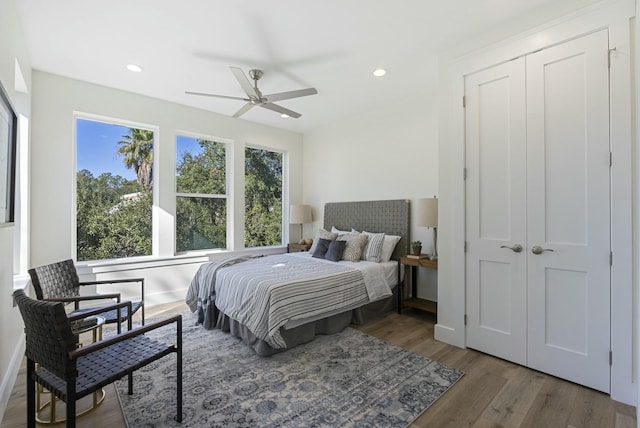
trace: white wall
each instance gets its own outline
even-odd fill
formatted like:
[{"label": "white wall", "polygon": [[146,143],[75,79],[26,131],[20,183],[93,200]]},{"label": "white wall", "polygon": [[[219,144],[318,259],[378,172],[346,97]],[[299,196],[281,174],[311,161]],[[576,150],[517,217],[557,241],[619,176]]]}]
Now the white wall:
[{"label": "white wall", "polygon": [[[23,327],[19,311],[13,307],[13,300],[11,296],[13,290],[14,270],[14,248],[17,244],[15,237],[20,225],[0,226],[0,418],[3,414],[10,394],[22,359],[22,354],[24,350]],[[28,94],[16,91],[15,79],[16,75],[16,63],[18,63],[27,88],[31,86],[31,69],[28,57],[23,34],[14,1],[0,1],[0,79],[17,114],[28,118],[30,114],[30,98]],[[17,217],[21,214],[16,212]]]},{"label": "white wall", "polygon": [[613,159],[611,193],[612,213],[612,248],[614,260],[611,272],[611,346],[613,353],[613,364],[611,370],[611,397],[619,401],[636,406],[637,388],[636,384],[637,374],[633,322],[637,309],[632,296],[637,295],[638,285],[633,281],[634,249],[632,239],[634,232],[632,218],[633,201],[637,199],[634,193],[632,162],[636,144],[632,134],[633,124],[631,106],[635,104],[632,94],[632,68],[634,53],[631,48],[632,30],[629,19],[635,15],[635,0],[622,0],[615,2],[606,2],[584,10],[462,58],[443,61],[441,70],[440,141],[440,207],[439,317],[435,332],[436,339],[459,346],[465,346],[464,317],[465,313],[464,214],[464,184],[461,172],[464,167],[464,112],[461,101],[464,94],[464,75],[542,48],[603,28],[609,29],[610,48],[616,48],[611,57],[610,78],[611,140]]},{"label": "white wall", "polygon": [[[314,224],[305,229],[306,236],[312,237],[316,230],[323,226],[323,207],[326,202],[408,199],[412,201],[412,218],[416,199],[438,195],[438,165],[437,120],[435,89],[427,87],[427,95],[415,94],[411,97],[395,100],[383,100],[372,109],[357,115],[307,133],[304,137],[304,202],[312,206]],[[418,296],[434,300],[437,298],[435,272],[420,269]],[[431,229],[412,227],[410,239],[423,241],[423,253],[431,252]]]},{"label": "white wall", "polygon": [[[233,170],[239,172],[235,174],[230,193],[235,215],[231,220],[237,224],[244,223],[244,143],[286,151],[288,155],[291,197],[293,201],[301,200],[302,135],[248,122],[197,109],[42,72],[34,71],[33,76],[31,231],[31,267],[73,257],[73,238],[75,205],[73,201],[75,174],[74,112],[124,120],[137,124],[154,126],[156,131],[154,182],[159,207],[154,211],[162,233],[154,238],[160,260],[155,260],[114,265],[96,264],[97,267],[82,267],[83,279],[95,278],[99,274],[127,277],[144,275],[147,303],[152,304],[184,298],[185,292],[198,264],[210,257],[173,258],[174,243],[173,238],[175,203],[175,137],[177,132],[188,132],[231,140],[233,148]],[[243,235],[236,233],[232,238],[231,248],[242,250]]]}]

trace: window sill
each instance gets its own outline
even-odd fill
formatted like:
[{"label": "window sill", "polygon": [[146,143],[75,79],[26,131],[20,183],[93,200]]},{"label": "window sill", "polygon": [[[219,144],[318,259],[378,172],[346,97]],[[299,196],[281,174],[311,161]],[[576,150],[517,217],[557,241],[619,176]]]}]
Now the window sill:
[{"label": "window sill", "polygon": [[13,290],[22,290],[26,292],[28,286],[30,282],[30,277],[27,275],[14,275],[13,278]]},{"label": "window sill", "polygon": [[128,259],[122,259],[102,261],[89,261],[76,263],[78,274],[83,275],[97,274],[135,270],[199,263],[206,263],[223,257],[227,257],[250,254],[260,255],[277,254],[286,252],[286,246],[274,246],[272,247],[266,247],[247,249],[240,251],[229,251],[203,252],[184,254],[166,257],[139,257]]}]

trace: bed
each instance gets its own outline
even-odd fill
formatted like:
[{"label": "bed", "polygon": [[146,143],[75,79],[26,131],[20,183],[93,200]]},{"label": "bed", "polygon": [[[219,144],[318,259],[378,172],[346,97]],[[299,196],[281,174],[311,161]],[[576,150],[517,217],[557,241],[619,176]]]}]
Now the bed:
[{"label": "bed", "polygon": [[312,340],[317,334],[335,334],[352,323],[363,324],[369,317],[395,309],[398,275],[397,261],[400,256],[407,254],[409,245],[409,200],[379,201],[327,203],[324,209],[324,230],[383,232],[400,238],[388,262],[358,261],[333,261],[312,257],[312,252],[283,254],[267,256],[236,256],[218,260],[201,266],[191,282],[186,299],[191,310],[198,313],[198,321],[205,329],[218,328],[240,338],[260,355],[267,356]]}]

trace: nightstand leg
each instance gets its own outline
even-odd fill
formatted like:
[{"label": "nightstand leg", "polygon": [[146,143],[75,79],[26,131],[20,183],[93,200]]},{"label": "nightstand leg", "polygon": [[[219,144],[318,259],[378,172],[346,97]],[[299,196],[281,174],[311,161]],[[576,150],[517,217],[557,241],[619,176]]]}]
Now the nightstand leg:
[{"label": "nightstand leg", "polygon": [[400,261],[401,260],[398,260],[397,289],[397,313],[401,315],[402,303],[401,305],[403,290],[403,284],[402,279],[401,270],[403,266]]},{"label": "nightstand leg", "polygon": [[417,267],[412,265],[411,270],[411,274],[412,294],[411,298],[416,298],[417,296]]}]

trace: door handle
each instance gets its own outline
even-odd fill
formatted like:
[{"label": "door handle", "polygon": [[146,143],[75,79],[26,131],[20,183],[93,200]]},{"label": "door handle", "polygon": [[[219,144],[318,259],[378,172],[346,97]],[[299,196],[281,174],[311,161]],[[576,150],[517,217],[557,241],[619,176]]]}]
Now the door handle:
[{"label": "door handle", "polygon": [[514,252],[518,253],[521,252],[523,248],[522,245],[518,244],[515,244],[511,247],[504,245],[503,245],[499,248],[506,248],[510,249]]},{"label": "door handle", "polygon": [[533,254],[539,255],[546,251],[552,252],[554,251],[553,249],[543,248],[539,246],[533,246],[531,250]]}]

